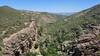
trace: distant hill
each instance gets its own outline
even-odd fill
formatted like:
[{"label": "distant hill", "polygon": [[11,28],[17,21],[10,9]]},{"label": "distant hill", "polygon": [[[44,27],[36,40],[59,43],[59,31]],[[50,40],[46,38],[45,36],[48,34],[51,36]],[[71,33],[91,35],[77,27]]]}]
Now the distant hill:
[{"label": "distant hill", "polygon": [[39,25],[47,25],[45,24],[56,22],[56,20],[61,19],[59,18],[63,18],[63,16],[51,13],[45,12],[37,12],[25,10],[19,10],[12,8],[8,6],[1,6],[0,9],[0,33],[1,35],[3,30],[4,32],[4,30],[7,31],[7,36],[12,33],[17,31],[23,28],[24,27],[25,27],[24,23],[27,23],[25,22],[29,23],[31,19],[32,18],[37,20]]},{"label": "distant hill", "polygon": [[87,20],[91,19],[89,20],[95,19],[99,20],[100,16],[100,4],[99,4],[97,5],[96,5],[92,7],[82,11],[72,15],[68,17],[65,18],[69,19],[73,19],[80,18],[81,19],[82,18]]},{"label": "distant hill", "polygon": [[67,12],[63,13],[64,12],[60,13],[55,13],[59,15],[69,16],[78,12]]},{"label": "distant hill", "polygon": [[13,14],[16,13],[14,14],[18,13],[18,10],[12,8],[8,6],[1,6],[0,9],[0,15],[5,14],[6,15],[11,14]]}]

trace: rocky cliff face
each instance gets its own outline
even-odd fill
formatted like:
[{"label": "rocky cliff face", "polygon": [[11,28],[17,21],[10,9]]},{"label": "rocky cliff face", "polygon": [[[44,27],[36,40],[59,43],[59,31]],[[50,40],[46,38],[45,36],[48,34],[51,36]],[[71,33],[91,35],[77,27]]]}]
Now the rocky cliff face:
[{"label": "rocky cliff face", "polygon": [[3,56],[22,56],[28,52],[32,50],[30,49],[34,49],[34,46],[37,39],[36,40],[37,36],[37,29],[36,28],[37,26],[35,21],[32,21],[29,26],[30,27],[27,27],[18,32],[13,34],[8,38],[3,39],[3,41],[5,48],[4,46],[4,51]]},{"label": "rocky cliff face", "polygon": [[[82,33],[84,34],[80,35],[78,39],[75,40],[77,41],[74,41],[70,50],[69,51],[70,54],[72,55],[75,54],[73,55],[80,56],[100,56],[100,25],[95,25],[90,24],[86,25],[86,27],[87,33]],[[73,54],[70,53],[71,52],[73,52]],[[72,51],[73,50],[75,51]]]}]

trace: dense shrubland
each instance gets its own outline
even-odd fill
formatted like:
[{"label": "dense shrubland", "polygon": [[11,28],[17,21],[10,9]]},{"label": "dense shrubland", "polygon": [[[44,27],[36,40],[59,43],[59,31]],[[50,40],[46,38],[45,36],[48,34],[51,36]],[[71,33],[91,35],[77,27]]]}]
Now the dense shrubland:
[{"label": "dense shrubland", "polygon": [[[67,50],[65,50],[69,47],[66,47],[65,49],[61,49],[64,48],[63,44],[64,46],[64,42],[69,41],[73,41],[84,32],[88,32],[87,31],[83,29],[86,29],[85,25],[90,24],[100,24],[100,5],[98,5],[96,6],[83,11],[67,17],[63,17],[59,15],[50,14],[45,12],[39,13],[40,12],[34,13],[33,14],[31,13],[22,12],[25,13],[23,17],[22,15],[18,13],[16,17],[16,15],[11,16],[11,15],[9,16],[0,14],[0,23],[1,29],[0,27],[0,32],[1,34],[3,30],[7,30],[6,31],[5,35],[1,36],[0,37],[0,50],[3,50],[1,49],[2,43],[3,36],[4,37],[6,37],[15,32],[16,32],[25,27],[24,22],[28,22],[28,24],[30,19],[27,19],[31,17],[32,17],[36,19],[38,26],[38,37],[37,37],[38,39],[37,44],[40,50],[39,52],[42,54],[38,54],[38,55],[49,56],[60,56],[60,55],[59,51],[63,51],[64,52],[63,56],[66,56],[67,54]],[[33,56],[37,55],[37,54],[38,53],[33,53],[29,52],[26,56]],[[15,30],[13,29],[16,28]]]}]

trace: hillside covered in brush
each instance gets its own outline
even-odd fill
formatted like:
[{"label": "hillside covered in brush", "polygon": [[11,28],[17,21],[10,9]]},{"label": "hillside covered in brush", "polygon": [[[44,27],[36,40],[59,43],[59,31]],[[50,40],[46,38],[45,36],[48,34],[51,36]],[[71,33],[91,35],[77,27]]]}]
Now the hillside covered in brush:
[{"label": "hillside covered in brush", "polygon": [[[100,8],[100,4],[96,5],[92,7],[85,10],[81,11],[77,13],[67,17],[63,20],[59,20],[56,22],[52,24],[48,24],[45,28],[42,28],[41,26],[40,31],[41,34],[38,36],[41,38],[39,39],[44,41],[40,41],[39,40],[40,46],[41,48],[46,44],[47,44],[46,49],[47,47],[46,52],[45,49],[41,49],[43,50],[44,50],[43,54],[47,56],[52,55],[50,56],[54,55],[52,56],[58,56],[57,52],[59,51],[59,45],[62,46],[62,44],[63,44],[68,41],[70,42],[71,41],[75,41],[75,39],[76,39],[81,35],[83,34],[84,35],[83,33],[87,33],[88,31],[87,26],[88,24],[93,25],[98,25],[100,22],[100,10],[99,12]],[[67,55],[65,53],[67,52],[63,53],[63,51],[61,52],[64,54],[65,54],[65,56]],[[43,44],[44,42],[44,45],[43,46],[40,44]],[[49,52],[50,51],[52,52]]]},{"label": "hillside covered in brush", "polygon": [[[25,27],[28,26],[31,20],[31,19],[35,19],[37,23],[37,30],[38,28],[37,35],[37,44],[36,44],[40,50],[37,50],[42,54],[40,55],[47,56],[60,56],[60,55],[64,56],[68,56],[67,53],[67,47],[64,46],[68,45],[66,43],[74,41],[80,36],[85,34],[82,33],[87,33],[89,30],[87,26],[88,25],[99,25],[100,23],[100,4],[99,4],[97,5],[96,5],[92,7],[87,9],[71,15],[69,16],[64,16],[56,14],[45,12],[38,12],[22,10],[18,10],[11,8],[7,6],[4,6],[0,7],[0,38],[1,44],[0,42],[1,51],[3,47],[2,39],[6,37],[8,37],[12,34],[19,31],[20,30]],[[37,53],[30,53],[30,51],[27,55],[27,56],[38,55]]]},{"label": "hillside covered in brush", "polygon": [[19,30],[24,27],[25,27],[25,23],[29,23],[31,19],[32,18],[37,19],[35,20],[39,21],[39,24],[43,24],[41,25],[46,24],[56,22],[56,20],[62,18],[62,16],[50,13],[46,12],[40,12],[26,11],[14,9],[8,6],[1,6],[0,9],[0,27],[1,25],[0,29],[0,33],[2,33],[2,31],[6,31],[6,34],[15,32]]},{"label": "hillside covered in brush", "polygon": [[0,9],[0,43],[1,41],[0,45],[1,49],[3,45],[2,43],[2,39],[8,37],[12,34],[16,32],[29,25],[30,23],[30,21],[32,18],[37,20],[39,26],[40,25],[45,25],[49,23],[53,23],[60,19],[60,18],[64,18],[63,17],[62,15],[52,14],[54,13],[42,12],[38,12],[23,10],[19,10],[12,8],[8,6],[1,6]]}]

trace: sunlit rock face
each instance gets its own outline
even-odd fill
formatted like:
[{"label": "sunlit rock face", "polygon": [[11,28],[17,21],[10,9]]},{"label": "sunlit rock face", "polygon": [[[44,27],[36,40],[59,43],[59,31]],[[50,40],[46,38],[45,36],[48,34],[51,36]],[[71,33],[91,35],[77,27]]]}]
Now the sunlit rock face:
[{"label": "sunlit rock face", "polygon": [[24,55],[32,49],[33,49],[33,45],[35,45],[34,41],[35,43],[37,36],[37,31],[36,26],[37,28],[36,23],[34,19],[30,24],[29,27],[27,27],[23,29],[18,32],[13,34],[8,38],[3,39],[4,47],[4,51],[3,56],[23,56]]}]

